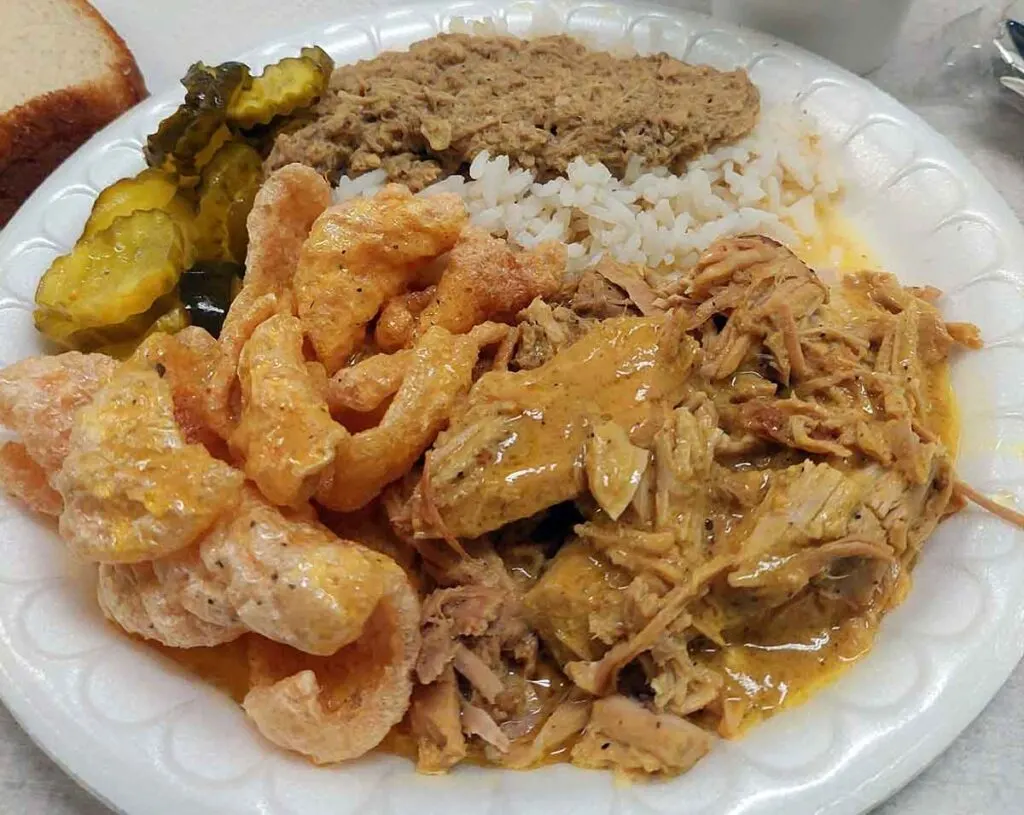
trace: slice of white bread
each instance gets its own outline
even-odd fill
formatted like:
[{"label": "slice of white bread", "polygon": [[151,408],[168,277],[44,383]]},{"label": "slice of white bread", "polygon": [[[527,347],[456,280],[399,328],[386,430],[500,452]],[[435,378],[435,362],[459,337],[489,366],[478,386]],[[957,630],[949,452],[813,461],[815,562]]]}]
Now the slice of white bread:
[{"label": "slice of white bread", "polygon": [[86,139],[146,95],[145,85],[132,55],[118,35],[86,0],[0,0],[0,227],[5,223],[39,183]]}]

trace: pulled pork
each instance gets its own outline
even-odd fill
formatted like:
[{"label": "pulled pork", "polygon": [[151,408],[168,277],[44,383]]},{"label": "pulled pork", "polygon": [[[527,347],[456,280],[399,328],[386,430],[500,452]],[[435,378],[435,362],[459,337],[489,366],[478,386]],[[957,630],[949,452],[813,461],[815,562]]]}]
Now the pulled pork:
[{"label": "pulled pork", "polygon": [[[501,766],[526,768],[557,754],[582,767],[611,768],[631,775],[684,772],[709,750],[712,730],[728,737],[782,705],[786,695],[771,684],[777,674],[796,690],[865,651],[882,615],[905,597],[910,569],[935,525],[962,505],[950,448],[945,362],[954,348],[980,345],[973,326],[944,323],[934,305],[935,290],[904,288],[889,274],[862,272],[828,287],[787,249],[764,237],[720,241],[666,291],[653,293],[640,271],[608,262],[585,274],[560,305],[536,300],[518,315],[518,341],[508,371],[483,376],[426,459],[434,480],[420,479],[402,513],[405,531],[423,547],[453,530],[472,551],[470,559],[445,562],[424,604],[423,643],[417,673],[422,684],[412,716],[424,771],[440,771],[474,749]],[[547,517],[561,516],[571,500],[573,520],[554,536],[539,535]]]}]

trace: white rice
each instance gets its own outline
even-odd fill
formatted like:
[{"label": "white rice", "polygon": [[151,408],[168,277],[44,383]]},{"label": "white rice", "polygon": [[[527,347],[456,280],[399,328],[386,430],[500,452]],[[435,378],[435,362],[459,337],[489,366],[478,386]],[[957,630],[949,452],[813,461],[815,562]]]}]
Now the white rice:
[{"label": "white rice", "polygon": [[[579,157],[570,164],[565,176],[538,184],[530,171],[511,167],[508,156],[476,155],[469,169],[469,180],[454,175],[420,192],[421,196],[453,191],[464,198],[473,223],[526,249],[551,238],[568,244],[571,271],[583,269],[607,255],[626,263],[638,263],[667,274],[693,264],[699,253],[721,237],[749,233],[767,234],[792,247],[821,237],[819,213],[840,195],[841,186],[836,167],[810,118],[787,106],[763,110],[759,125],[741,141],[717,149],[690,163],[685,175],[673,175],[664,168],[644,168],[637,157],[630,161],[624,179],[618,179],[602,164],[589,164]],[[384,170],[377,170],[354,179],[342,178],[335,193],[337,201],[374,192],[387,180]]]}]

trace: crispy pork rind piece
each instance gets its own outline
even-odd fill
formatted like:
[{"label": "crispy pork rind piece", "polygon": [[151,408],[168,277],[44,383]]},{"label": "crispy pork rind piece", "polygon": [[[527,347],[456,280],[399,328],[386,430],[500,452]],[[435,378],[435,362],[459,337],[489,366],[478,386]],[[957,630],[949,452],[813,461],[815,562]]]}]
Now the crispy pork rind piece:
[{"label": "crispy pork rind piece", "polygon": [[257,194],[247,221],[249,241],[243,292],[254,292],[257,296],[270,292],[279,294],[291,287],[303,245],[316,219],[331,205],[331,189],[329,183],[313,169],[299,164],[289,164],[272,173],[266,180]]},{"label": "crispy pork rind piece", "polygon": [[50,485],[47,472],[31,457],[23,443],[7,442],[0,445],[0,490],[19,500],[34,511],[47,515],[58,516],[63,508],[63,504],[60,494]]},{"label": "crispy pork rind piece", "polygon": [[253,638],[250,650],[250,671],[252,687],[242,705],[261,733],[271,742],[309,757],[314,763],[323,764],[355,759],[377,746],[408,710],[413,686],[411,674],[420,646],[418,598],[399,566],[379,555],[393,577],[384,595],[356,641],[329,657],[312,657],[259,638]]},{"label": "crispy pork rind piece", "polygon": [[286,514],[268,504],[256,489],[248,486],[236,510],[225,513],[201,542],[168,556],[137,564],[102,564],[99,600],[109,616],[130,632],[176,647],[193,647],[221,643],[250,630],[297,650],[327,657],[359,638],[381,600],[404,572],[393,560],[354,542],[342,540],[316,521],[315,513],[310,506]]},{"label": "crispy pork rind piece", "polygon": [[566,266],[566,250],[564,244],[548,241],[529,251],[515,251],[503,240],[495,238],[484,230],[470,226],[463,232],[447,259],[447,263],[437,285],[393,297],[384,306],[377,320],[374,337],[379,349],[390,353],[409,346],[431,326],[438,326],[457,334],[465,333],[475,326],[487,321],[512,322],[517,314],[537,298],[549,298],[558,293],[562,285]]},{"label": "crispy pork rind piece", "polygon": [[425,289],[406,293],[390,299],[383,307],[377,319],[374,331],[374,340],[378,348],[385,353],[393,353],[410,345],[416,337],[420,315],[434,300],[437,286],[430,286]]},{"label": "crispy pork rind piece", "polygon": [[224,411],[216,412],[211,408],[209,396],[212,381],[222,358],[220,346],[207,331],[194,327],[188,327],[173,335],[157,334],[147,339],[136,352],[136,359],[148,363],[171,387],[175,420],[189,443],[200,443],[217,453],[224,446],[219,435],[229,424]]},{"label": "crispy pork rind piece", "polygon": [[155,570],[153,563],[146,562],[135,564],[100,564],[97,594],[99,604],[105,615],[129,633],[175,648],[210,647],[235,640],[247,631],[245,626],[237,622],[218,623],[203,619],[190,612],[182,603],[180,595],[168,587]]},{"label": "crispy pork rind piece", "polygon": [[230,414],[232,389],[236,379],[237,364],[242,348],[257,326],[277,312],[292,313],[291,287],[303,244],[316,218],[329,206],[331,198],[330,186],[324,178],[308,167],[292,164],[281,168],[270,176],[257,193],[247,223],[249,239],[245,276],[241,290],[231,305],[220,332],[220,341],[224,356],[212,383],[210,397],[211,411]]},{"label": "crispy pork rind piece", "polygon": [[123,364],[90,404],[80,409],[74,417],[68,453],[54,484],[64,498],[65,509],[60,518],[59,531],[73,553],[84,559],[109,563],[131,563],[153,559],[187,547],[201,537],[223,513],[238,503],[244,475],[211,456],[203,446],[188,443],[176,421],[171,386],[141,358]]},{"label": "crispy pork rind piece", "polygon": [[242,292],[232,305],[221,332],[219,339],[221,358],[211,378],[208,396],[208,407],[210,414],[225,417],[225,425],[219,430],[227,440],[237,424],[239,411],[238,393],[236,388],[238,364],[242,349],[257,327],[279,311],[279,299],[274,293],[267,293],[255,299],[246,298]]},{"label": "crispy pork rind piece", "polygon": [[0,370],[0,424],[18,435],[29,456],[52,477],[60,468],[68,451],[73,418],[79,408],[91,402],[96,393],[109,381],[117,366],[115,361],[103,355],[69,352],[60,355],[28,358]]},{"label": "crispy pork rind piece", "polygon": [[451,252],[448,265],[437,286],[435,297],[420,316],[419,329],[421,333],[431,326],[437,325],[455,333],[464,333],[484,321],[512,321],[517,313],[528,306],[536,298],[546,299],[555,295],[562,285],[567,259],[565,244],[549,240],[530,251],[515,251],[503,240],[495,238],[480,228],[472,228],[465,231]]},{"label": "crispy pork rind piece", "polygon": [[339,370],[329,382],[327,396],[330,409],[337,412],[371,413],[379,408],[398,391],[416,357],[414,349],[403,349],[391,354],[375,354],[349,367]]},{"label": "crispy pork rind piece", "polygon": [[374,197],[353,199],[328,209],[316,221],[304,245],[295,278],[296,310],[318,357],[331,374],[344,366],[365,341],[367,327],[388,299],[404,293],[426,263],[453,248],[468,218],[463,201],[452,193],[417,199],[406,188],[391,184]]},{"label": "crispy pork rind piece", "polygon": [[[155,576],[166,594],[188,612],[206,623],[222,628],[249,631],[248,627],[241,621],[228,596],[228,586],[220,569],[215,571],[207,568],[202,558],[202,542],[179,552],[150,562]],[[231,523],[231,516],[224,516],[203,541],[215,539],[217,535]]]},{"label": "crispy pork rind piece", "polygon": [[232,449],[245,460],[244,470],[271,502],[284,507],[305,503],[316,491],[320,473],[333,462],[337,445],[348,435],[344,428],[332,420],[324,395],[309,371],[303,353],[303,335],[300,321],[293,316],[278,314],[257,327],[241,353],[238,370],[241,387],[242,410],[239,424],[231,439]]},{"label": "crispy pork rind piece", "polygon": [[203,541],[200,547],[202,561],[210,573],[227,585],[226,597],[242,622],[257,633],[310,654],[329,656],[358,638],[382,596],[388,591],[398,564],[358,544],[342,540],[317,521],[308,505],[304,514],[284,513],[269,504],[255,489],[247,488],[241,505]]},{"label": "crispy pork rind piece", "polygon": [[345,439],[339,444],[332,469],[326,472],[316,499],[329,509],[351,511],[365,506],[389,484],[405,475],[446,425],[457,401],[468,392],[481,345],[497,340],[506,333],[504,327],[485,323],[466,335],[454,335],[441,328],[431,328],[414,347],[411,360],[399,351],[395,364],[407,368],[404,377],[380,424]]}]

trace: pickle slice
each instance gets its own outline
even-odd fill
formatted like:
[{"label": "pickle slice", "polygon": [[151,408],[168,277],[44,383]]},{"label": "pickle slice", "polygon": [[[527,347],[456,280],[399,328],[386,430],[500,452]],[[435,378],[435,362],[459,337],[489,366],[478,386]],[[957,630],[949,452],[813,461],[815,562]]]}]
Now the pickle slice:
[{"label": "pickle slice", "polygon": [[198,213],[195,222],[196,255],[200,260],[244,263],[248,241],[246,220],[263,179],[262,161],[255,149],[245,143],[234,141],[221,147],[203,170],[199,191]]},{"label": "pickle slice", "polygon": [[189,325],[189,318],[185,308],[179,303],[175,302],[169,310],[159,315],[146,330],[139,335],[125,340],[96,346],[95,350],[121,360],[128,359],[145,339],[156,333],[175,334]]},{"label": "pickle slice", "polygon": [[[80,241],[69,254],[56,259],[41,279],[36,292],[37,324],[43,333],[50,334],[46,327],[60,322],[76,330],[118,325],[148,311],[158,299],[173,290],[184,269],[190,265],[190,246],[180,227],[170,215],[158,210],[142,210],[115,219],[108,228]],[[54,327],[54,339],[61,341],[60,330]]]},{"label": "pickle slice", "polygon": [[104,350],[109,347],[137,343],[151,332],[158,323],[173,312],[179,313],[173,321],[185,323],[181,327],[188,324],[187,314],[174,292],[158,299],[151,308],[142,314],[133,316],[119,324],[90,328],[79,328],[65,316],[57,311],[38,309],[34,315],[37,330],[64,348],[86,352]]},{"label": "pickle slice", "polygon": [[251,84],[235,97],[228,107],[228,122],[244,128],[268,124],[277,116],[288,115],[299,109],[312,105],[326,91],[333,68],[333,61],[323,49],[315,46],[302,49],[299,57],[286,58],[266,68],[262,74],[252,79]]},{"label": "pickle slice", "polygon": [[196,159],[216,138],[225,125],[227,108],[251,81],[248,67],[240,63],[230,62],[213,67],[197,62],[191,66],[182,81],[186,89],[185,101],[177,110],[161,122],[156,132],[148,137],[144,151],[149,165],[175,173],[183,179],[196,178],[201,163]]},{"label": "pickle slice", "polygon": [[186,197],[179,191],[175,177],[158,169],[148,168],[134,177],[119,180],[101,192],[93,206],[92,211],[83,231],[83,238],[90,238],[110,227],[116,218],[126,216],[140,210],[158,209],[170,214],[183,227],[187,226],[193,217],[192,207]]}]

